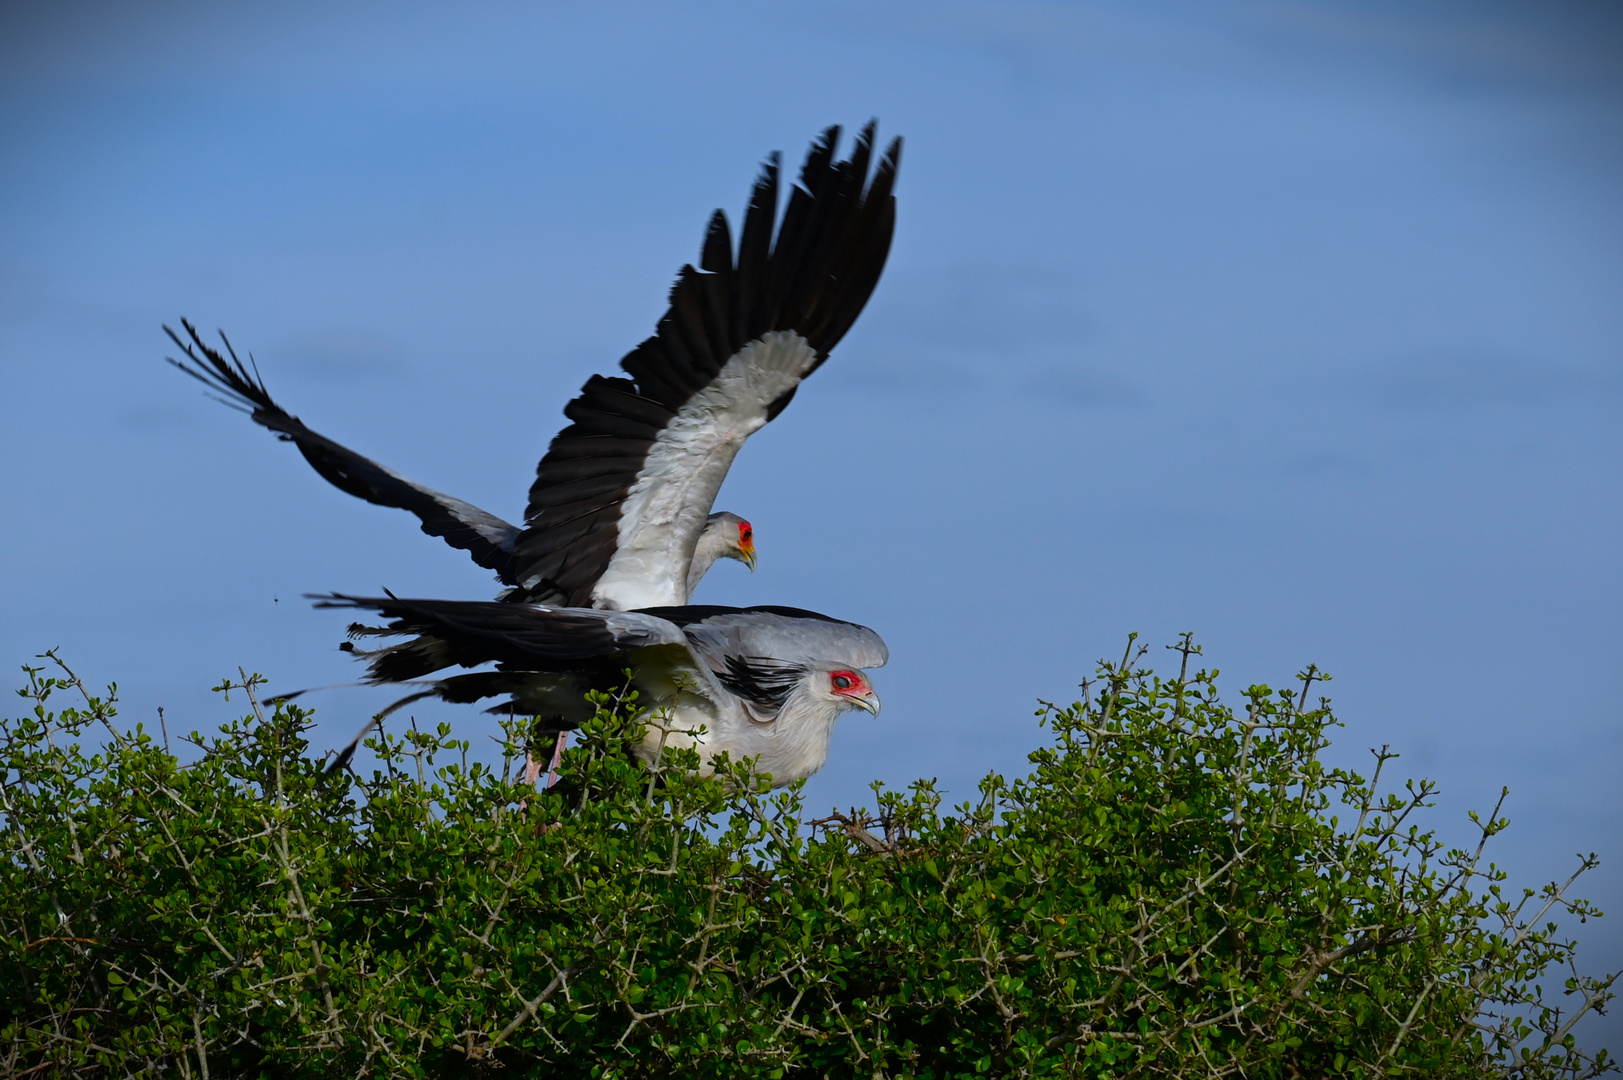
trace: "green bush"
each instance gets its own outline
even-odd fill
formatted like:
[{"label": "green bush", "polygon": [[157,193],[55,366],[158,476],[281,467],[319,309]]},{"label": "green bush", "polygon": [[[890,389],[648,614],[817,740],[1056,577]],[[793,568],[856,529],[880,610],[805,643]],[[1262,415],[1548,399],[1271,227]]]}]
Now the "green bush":
[{"label": "green bush", "polygon": [[[1371,781],[1319,763],[1333,719],[1326,701],[1308,708],[1312,668],[1294,692],[1251,686],[1237,712],[1218,702],[1214,672],[1190,673],[1187,639],[1179,676],[1167,680],[1135,667],[1143,651],[1103,667],[1078,704],[1041,711],[1052,737],[1023,779],[986,778],[978,801],[945,813],[930,782],[876,794],[876,810],[808,820],[798,788],[772,793],[739,762],[724,782],[695,780],[682,753],[649,772],[625,757],[627,729],[656,720],[606,697],[545,794],[474,762],[446,730],[379,738],[380,769],[364,779],[307,756],[308,712],[259,706],[253,676],[220,687],[245,694],[252,711],[178,757],[148,731],[115,727],[113,697],[93,698],[71,672],[27,668],[32,713],[0,727],[4,801],[0,826],[0,1072],[32,1076],[464,1076],[504,1070],[544,1076],[703,1076],[1586,1077],[1613,1070],[1608,1057],[1575,1049],[1572,1022],[1610,997],[1611,980],[1580,977],[1548,914],[1597,915],[1558,886],[1509,898],[1481,850],[1449,850],[1411,821],[1431,787],[1380,796]],[[1567,972],[1560,1010],[1537,985]],[[1483,843],[1507,824],[1497,811],[1478,823]],[[53,694],[83,693],[84,707],[53,710]],[[96,724],[99,752],[79,745]]]}]

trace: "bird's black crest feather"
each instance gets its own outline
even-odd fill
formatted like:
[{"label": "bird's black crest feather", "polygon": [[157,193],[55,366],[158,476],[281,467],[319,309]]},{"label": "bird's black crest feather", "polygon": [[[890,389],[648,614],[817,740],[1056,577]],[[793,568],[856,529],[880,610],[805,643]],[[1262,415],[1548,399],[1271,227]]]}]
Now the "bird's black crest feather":
[{"label": "bird's black crest feather", "polygon": [[727,656],[724,670],[715,670],[714,674],[724,687],[741,697],[775,713],[782,709],[787,700],[808,669],[768,658]]}]

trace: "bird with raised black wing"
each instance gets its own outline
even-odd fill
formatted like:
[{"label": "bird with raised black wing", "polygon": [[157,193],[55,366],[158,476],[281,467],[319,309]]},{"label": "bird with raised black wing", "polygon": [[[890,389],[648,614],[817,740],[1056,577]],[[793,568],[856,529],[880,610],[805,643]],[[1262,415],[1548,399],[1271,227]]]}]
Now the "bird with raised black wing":
[{"label": "bird with raised black wing", "polygon": [[421,520],[423,531],[467,552],[506,585],[500,599],[620,610],[687,604],[696,583],[718,558],[734,558],[754,567],[753,529],[744,518],[711,510],[722,481],[747,437],[782,412],[804,378],[821,365],[867,304],[886,262],[894,228],[899,138],[874,163],[874,123],[858,134],[849,159],[835,158],[841,128],[831,127],[813,143],[778,222],[780,159],[770,156],[754,186],[736,247],[725,214],[713,213],[697,265],[682,267],[655,332],[621,360],[622,376],[592,376],[564,410],[571,424],[556,435],[537,468],[522,528],[461,500],[419,485],[309,429],[270,398],[262,380],[225,344],[229,358],[206,344],[190,323],[182,322],[186,337],[168,331],[187,359],[171,361],[300,450],[317,472],[340,489],[373,503],[409,510]]}]

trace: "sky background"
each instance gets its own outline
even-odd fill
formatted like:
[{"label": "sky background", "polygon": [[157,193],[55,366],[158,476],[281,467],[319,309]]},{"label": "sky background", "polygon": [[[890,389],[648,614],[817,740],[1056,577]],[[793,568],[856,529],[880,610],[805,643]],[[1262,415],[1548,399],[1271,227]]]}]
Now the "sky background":
[{"label": "sky background", "polygon": [[[1441,783],[1429,824],[1460,845],[1507,784],[1512,828],[1490,850],[1519,886],[1565,877],[1581,851],[1605,863],[1580,889],[1613,916],[1578,928],[1587,971],[1623,968],[1623,706],[1620,457],[1623,434],[1623,26],[1615,4],[1593,3],[837,3],[705,5],[6,4],[0,24],[0,663],[18,666],[54,646],[92,683],[119,682],[126,719],[210,730],[234,711],[206,689],[243,664],[282,690],[354,679],[338,613],[312,611],[300,594],[324,589],[488,599],[490,575],[393,512],[330,489],[296,455],[164,365],[162,325],[186,316],[253,352],[274,395],[314,428],[422,482],[515,520],[565,400],[650,332],[713,207],[737,220],[760,159],[779,148],[792,165],[830,122],[906,136],[895,247],[873,302],[831,360],[740,456],[717,504],[755,522],[762,567],[717,566],[696,600],[805,606],[874,626],[894,657],[875,677],[885,712],[841,721],[827,769],[807,785],[813,808],[872,801],[866,784],[934,776],[958,799],[989,769],[1018,773],[1045,736],[1031,717],[1038,698],[1061,701],[1135,630],[1156,648],[1194,630],[1233,704],[1250,683],[1286,684],[1308,662],[1324,667],[1341,721],[1331,761],[1362,769],[1371,747],[1392,744],[1400,773]],[[350,689],[317,695],[317,749],[341,745],[390,691]],[[419,709],[481,741],[492,725],[468,710]],[[1623,1009],[1588,1025],[1586,1042],[1623,1048]]]}]

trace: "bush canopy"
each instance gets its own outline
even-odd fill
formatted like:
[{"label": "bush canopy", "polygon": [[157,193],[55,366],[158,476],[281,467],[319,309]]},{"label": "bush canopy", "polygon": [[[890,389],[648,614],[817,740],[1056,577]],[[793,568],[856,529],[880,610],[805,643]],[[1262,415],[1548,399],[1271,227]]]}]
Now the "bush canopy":
[{"label": "bush canopy", "polygon": [[[1291,690],[1252,685],[1234,709],[1218,700],[1215,671],[1188,670],[1199,651],[1184,638],[1176,678],[1142,669],[1142,648],[1102,667],[1074,705],[1039,712],[1051,735],[1022,779],[987,776],[977,799],[948,810],[930,781],[875,793],[875,808],[812,818],[797,787],[775,792],[743,762],[726,763],[720,780],[696,779],[692,753],[674,751],[649,770],[628,759],[628,736],[661,718],[640,712],[632,694],[603,697],[544,793],[474,760],[446,728],[379,735],[373,773],[329,772],[308,751],[309,712],[261,705],[252,675],[217,688],[249,711],[178,754],[146,728],[114,725],[116,690],[94,697],[68,669],[27,668],[26,714],[0,724],[0,1072],[16,1076],[477,1076],[498,1072],[565,1077],[1589,1077],[1614,1070],[1609,1056],[1576,1048],[1573,1023],[1611,998],[1611,980],[1581,976],[1551,917],[1599,914],[1561,885],[1511,893],[1482,849],[1507,823],[1496,806],[1469,847],[1450,848],[1415,822],[1432,786],[1376,790],[1391,753],[1380,751],[1370,779],[1320,763],[1334,719],[1311,667]],[[522,747],[523,724],[510,728],[509,755]]]}]

